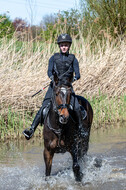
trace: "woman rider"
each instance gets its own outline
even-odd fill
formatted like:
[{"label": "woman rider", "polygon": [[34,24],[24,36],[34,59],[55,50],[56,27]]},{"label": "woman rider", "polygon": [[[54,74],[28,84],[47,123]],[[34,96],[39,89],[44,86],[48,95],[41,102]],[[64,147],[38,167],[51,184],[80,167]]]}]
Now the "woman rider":
[{"label": "woman rider", "polygon": [[[65,77],[68,77],[72,75],[72,77],[75,72],[74,81],[80,79],[79,63],[74,54],[70,54],[69,52],[72,42],[72,38],[67,34],[62,34],[58,37],[57,41],[60,51],[60,53],[55,53],[49,60],[48,68],[48,72],[47,73],[49,78],[53,81],[54,74],[55,72],[58,76],[60,78],[65,75]],[[23,131],[23,133],[28,141],[33,135],[39,123],[43,124],[44,122],[44,116],[47,114],[48,106],[50,102],[52,96],[52,92],[53,82],[51,82],[44,99],[42,105],[40,109],[36,115],[30,128]],[[78,129],[80,133],[81,137],[82,136],[84,135],[84,131],[82,126],[82,122],[80,106],[74,92],[72,94],[72,106],[73,110],[76,114],[78,125],[79,126]]]}]

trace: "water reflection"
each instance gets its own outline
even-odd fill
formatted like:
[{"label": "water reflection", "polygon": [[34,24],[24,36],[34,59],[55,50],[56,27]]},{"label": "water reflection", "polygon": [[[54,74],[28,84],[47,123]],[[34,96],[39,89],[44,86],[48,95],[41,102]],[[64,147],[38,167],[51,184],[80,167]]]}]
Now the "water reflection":
[{"label": "water reflection", "polygon": [[[38,139],[33,138],[29,141],[24,140],[20,141],[8,141],[4,143],[0,143],[0,190],[33,190],[31,189],[39,190],[43,190],[47,189],[51,190],[55,189],[56,190],[63,189],[72,190],[76,189],[81,190],[81,189],[90,190],[103,190],[125,190],[126,182],[126,127],[121,127],[119,128],[111,128],[111,130],[103,130],[91,133],[90,147],[89,150],[88,155],[85,159],[81,164],[81,166],[84,176],[82,183],[76,183],[74,179],[72,168],[72,161],[69,153],[61,154],[55,154],[53,162],[52,170],[52,174],[46,182],[44,172],[45,169],[43,155],[43,141]],[[102,167],[96,167],[95,165],[95,158],[102,159]]]}]

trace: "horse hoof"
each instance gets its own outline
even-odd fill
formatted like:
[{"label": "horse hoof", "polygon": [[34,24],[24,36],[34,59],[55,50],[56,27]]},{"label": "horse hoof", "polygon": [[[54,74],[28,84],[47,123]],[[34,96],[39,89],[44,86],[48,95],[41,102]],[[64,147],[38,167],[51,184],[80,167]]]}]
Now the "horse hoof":
[{"label": "horse hoof", "polygon": [[78,176],[77,175],[75,179],[77,182],[81,182],[83,177],[83,173],[81,171]]},{"label": "horse hoof", "polygon": [[49,182],[48,181],[50,180],[50,176],[45,176],[45,181]]}]

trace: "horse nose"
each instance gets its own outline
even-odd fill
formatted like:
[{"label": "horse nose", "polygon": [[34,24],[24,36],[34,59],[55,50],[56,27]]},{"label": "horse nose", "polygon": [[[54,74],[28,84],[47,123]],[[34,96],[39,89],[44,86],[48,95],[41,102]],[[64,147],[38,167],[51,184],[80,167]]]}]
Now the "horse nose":
[{"label": "horse nose", "polygon": [[69,116],[65,117],[67,116],[61,115],[60,116],[59,121],[61,122],[59,123],[66,124],[68,121]]}]

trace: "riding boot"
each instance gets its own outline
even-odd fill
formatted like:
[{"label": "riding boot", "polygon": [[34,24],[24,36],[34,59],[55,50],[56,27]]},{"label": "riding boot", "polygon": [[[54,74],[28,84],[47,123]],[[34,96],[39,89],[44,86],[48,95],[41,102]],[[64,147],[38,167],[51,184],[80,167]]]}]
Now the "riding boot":
[{"label": "riding boot", "polygon": [[79,136],[83,138],[87,137],[88,135],[88,131],[87,133],[85,129],[84,129],[82,115],[81,110],[76,110],[75,112],[77,119],[78,124],[78,128]]},{"label": "riding boot", "polygon": [[24,135],[27,140],[29,140],[33,135],[36,129],[40,122],[42,125],[43,121],[42,108],[42,106],[39,111],[37,113],[30,128],[29,129],[25,129],[23,132]]}]

